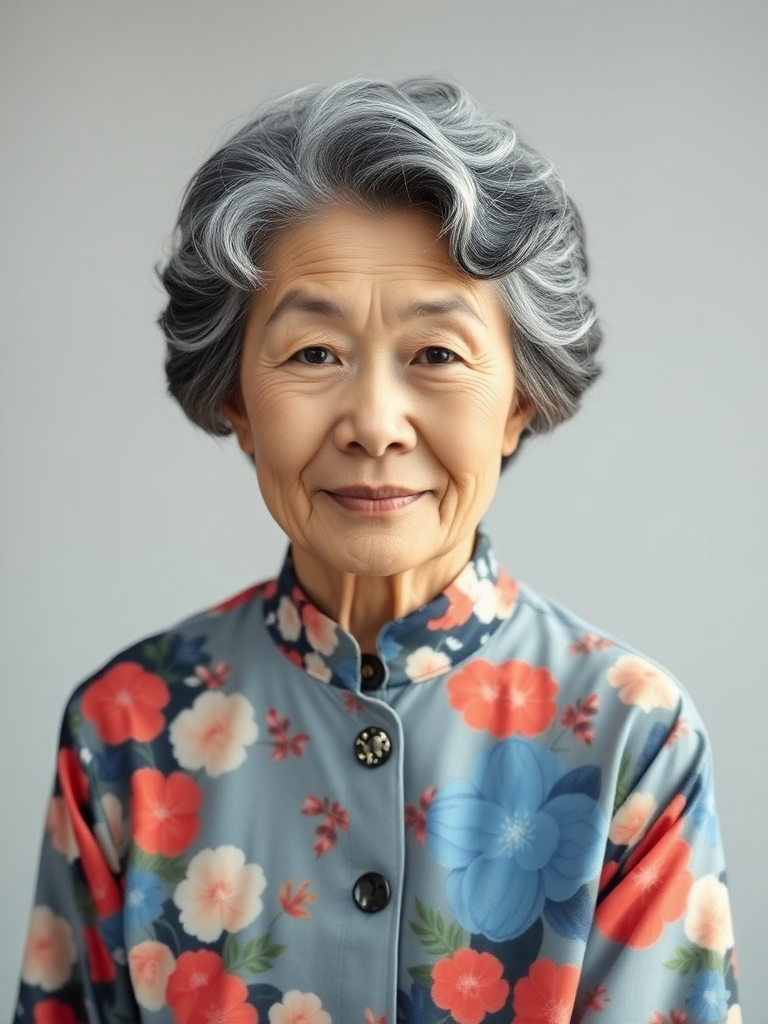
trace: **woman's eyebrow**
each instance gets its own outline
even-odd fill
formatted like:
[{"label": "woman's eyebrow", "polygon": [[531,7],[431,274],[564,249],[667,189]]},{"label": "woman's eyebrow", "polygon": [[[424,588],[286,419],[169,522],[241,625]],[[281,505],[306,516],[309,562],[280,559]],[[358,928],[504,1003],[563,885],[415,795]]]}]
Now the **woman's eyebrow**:
[{"label": "woman's eyebrow", "polygon": [[[400,308],[397,315],[400,320],[435,317],[456,313],[468,316],[487,327],[476,307],[461,295],[452,294],[431,300],[420,300]],[[342,319],[349,317],[349,311],[344,307],[330,300],[315,297],[300,289],[295,289],[288,292],[277,305],[266,321],[267,325],[274,323],[278,318],[288,312],[305,312]]]},{"label": "woman's eyebrow", "polygon": [[266,322],[266,326],[272,323],[285,313],[293,311],[307,312],[335,318],[344,318],[348,315],[346,310],[337,304],[328,300],[316,298],[301,290],[297,289],[288,292],[271,313]]},{"label": "woman's eyebrow", "polygon": [[402,308],[399,312],[400,319],[408,319],[424,317],[434,317],[454,313],[464,314],[472,318],[484,326],[487,326],[476,308],[466,299],[460,295],[452,294],[438,299],[426,301],[419,301]]}]

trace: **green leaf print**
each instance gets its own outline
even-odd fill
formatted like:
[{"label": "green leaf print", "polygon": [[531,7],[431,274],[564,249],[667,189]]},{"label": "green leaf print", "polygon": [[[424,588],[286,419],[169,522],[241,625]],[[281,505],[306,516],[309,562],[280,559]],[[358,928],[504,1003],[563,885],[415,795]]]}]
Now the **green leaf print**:
[{"label": "green leaf print", "polygon": [[186,877],[187,864],[182,857],[170,858],[157,854],[149,854],[134,845],[131,854],[130,863],[132,867],[155,874],[160,879],[168,884],[176,884]]},{"label": "green leaf print", "polygon": [[722,957],[715,952],[698,947],[678,947],[673,957],[663,963],[665,967],[678,973],[684,975],[692,972],[696,973],[707,970],[721,971],[722,967]]},{"label": "green leaf print", "polygon": [[439,912],[428,907],[420,900],[416,898],[416,908],[421,922],[410,922],[411,928],[420,939],[421,943],[428,953],[438,956],[450,956],[465,945],[465,939],[463,929],[456,923],[447,924]]},{"label": "green leaf print", "polygon": [[170,652],[171,642],[169,637],[163,637],[161,640],[148,642],[144,644],[141,650],[141,655],[147,665],[158,671],[162,668],[166,661]]},{"label": "green leaf print", "polygon": [[631,759],[629,753],[625,751],[622,755],[620,765],[613,808],[614,813],[626,800],[629,794],[630,784],[630,777]]},{"label": "green leaf print", "polygon": [[432,965],[416,965],[418,966],[409,967],[408,971],[414,983],[430,991],[433,983],[432,974]]},{"label": "green leaf print", "polygon": [[170,686],[175,686],[184,681],[185,675],[177,669],[173,669],[173,664],[170,660],[173,648],[173,635],[164,637],[158,641],[151,641],[144,644],[141,649],[141,655],[148,668],[163,679]]},{"label": "green leaf print", "polygon": [[274,943],[271,938],[271,933],[267,932],[263,936],[249,940],[242,947],[232,935],[228,936],[224,946],[223,957],[225,969],[228,973],[243,974],[258,974],[270,969],[274,963],[289,947],[285,944]]}]

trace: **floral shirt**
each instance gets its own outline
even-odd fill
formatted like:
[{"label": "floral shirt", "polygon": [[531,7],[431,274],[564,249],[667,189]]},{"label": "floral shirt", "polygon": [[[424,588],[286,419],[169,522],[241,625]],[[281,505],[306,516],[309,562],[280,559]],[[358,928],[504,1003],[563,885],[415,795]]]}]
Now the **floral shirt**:
[{"label": "floral shirt", "polygon": [[286,561],[280,576],[126,650],[76,690],[65,711],[55,786],[48,811],[38,888],[23,959],[17,1022],[188,1024],[510,1024],[690,1024],[739,1023],[728,893],[715,811],[709,742],[691,699],[665,670],[498,571],[487,537],[480,532],[471,563],[433,602],[380,630],[376,656],[362,656],[354,639],[310,603]]}]

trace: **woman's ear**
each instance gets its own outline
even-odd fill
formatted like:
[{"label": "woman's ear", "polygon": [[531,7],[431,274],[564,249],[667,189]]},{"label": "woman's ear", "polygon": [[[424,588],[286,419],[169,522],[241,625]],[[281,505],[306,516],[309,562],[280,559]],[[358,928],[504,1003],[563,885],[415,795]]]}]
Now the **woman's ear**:
[{"label": "woman's ear", "polygon": [[249,420],[242,397],[239,390],[223,402],[223,412],[229,422],[241,448],[247,454],[253,457],[254,453],[253,437]]},{"label": "woman's ear", "polygon": [[535,414],[535,409],[533,401],[520,395],[516,395],[506,423],[503,437],[502,456],[507,457],[513,454],[517,447],[521,436]]}]

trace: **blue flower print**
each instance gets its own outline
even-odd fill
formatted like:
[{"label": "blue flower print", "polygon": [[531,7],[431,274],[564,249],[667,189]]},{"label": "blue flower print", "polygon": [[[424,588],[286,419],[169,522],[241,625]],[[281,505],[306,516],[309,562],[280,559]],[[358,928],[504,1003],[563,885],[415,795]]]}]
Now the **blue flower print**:
[{"label": "blue flower print", "polygon": [[499,942],[521,936],[549,905],[566,901],[599,872],[607,829],[606,815],[596,801],[600,786],[600,770],[593,766],[567,772],[559,756],[525,739],[514,737],[495,745],[476,758],[471,780],[455,780],[441,787],[427,812],[427,847],[437,862],[450,869],[445,891],[457,920],[467,930]]},{"label": "blue flower print", "polygon": [[377,650],[381,657],[386,661],[395,661],[403,650],[402,645],[389,635],[389,631],[385,628],[380,633],[377,640]]},{"label": "blue flower print", "polygon": [[198,663],[210,661],[210,657],[205,654],[205,648],[207,640],[206,636],[203,635],[188,639],[184,639],[179,636],[175,636],[171,657],[180,670],[192,670]]},{"label": "blue flower print", "polygon": [[704,835],[709,846],[714,847],[720,843],[719,830],[715,807],[715,797],[711,764],[707,764],[703,774],[697,778],[698,785],[694,785],[694,790],[690,799],[689,818]]},{"label": "blue flower print", "polygon": [[725,1020],[728,1010],[728,998],[730,994],[725,985],[725,981],[721,973],[715,970],[708,970],[695,974],[691,984],[691,994],[689,1000],[690,1007],[696,1021],[702,1024],[717,1024]]},{"label": "blue flower print", "polygon": [[125,925],[128,930],[139,928],[157,918],[161,913],[164,900],[164,891],[162,885],[157,876],[150,872],[140,869],[129,869],[126,882],[125,901]]}]

